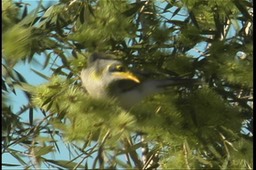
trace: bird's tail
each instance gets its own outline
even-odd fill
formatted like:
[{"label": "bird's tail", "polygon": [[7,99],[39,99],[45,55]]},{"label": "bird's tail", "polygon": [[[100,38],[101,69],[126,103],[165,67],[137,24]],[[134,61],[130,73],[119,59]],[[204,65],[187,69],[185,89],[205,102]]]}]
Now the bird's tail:
[{"label": "bird's tail", "polygon": [[167,79],[159,80],[155,81],[157,87],[159,88],[163,88],[173,86],[179,86],[177,85],[184,86],[190,86],[199,85],[203,83],[202,80],[198,79],[194,79],[182,78],[169,78],[171,79]]},{"label": "bird's tail", "polygon": [[172,79],[153,80],[148,80],[143,83],[142,82],[141,95],[144,97],[149,96],[156,93],[164,91],[167,88],[173,86],[192,86],[202,84],[202,81],[198,79],[193,79],[175,78],[170,78]]}]

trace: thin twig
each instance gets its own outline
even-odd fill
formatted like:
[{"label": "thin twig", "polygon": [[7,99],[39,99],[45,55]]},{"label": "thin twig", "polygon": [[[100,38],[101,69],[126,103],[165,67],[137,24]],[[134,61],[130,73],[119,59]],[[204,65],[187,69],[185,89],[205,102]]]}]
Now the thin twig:
[{"label": "thin twig", "polygon": [[186,164],[188,170],[190,170],[191,169],[189,165],[188,158],[188,154],[187,149],[184,141],[183,146],[183,148],[185,160],[185,164]]},{"label": "thin twig", "polygon": [[[130,150],[128,154],[129,154],[136,167],[136,168],[141,169],[142,167],[142,162],[139,160],[138,155],[136,152],[137,151],[131,150]],[[129,137],[124,140],[125,150],[129,150],[129,147],[130,149],[133,145],[133,144],[130,138]]]},{"label": "thin twig", "polygon": [[143,135],[141,135],[141,142],[143,146],[141,149],[142,153],[142,162],[144,166],[147,162],[148,158],[148,146],[146,142],[145,141],[145,136]]},{"label": "thin twig", "polygon": [[43,122],[47,120],[48,118],[54,114],[55,113],[51,113],[45,117],[33,128],[33,138],[30,149],[30,155],[32,158],[32,162],[35,162],[33,163],[35,168],[36,169],[40,169],[40,162],[39,162],[35,152],[35,141],[36,143],[35,139],[38,135],[37,133],[39,129]]}]

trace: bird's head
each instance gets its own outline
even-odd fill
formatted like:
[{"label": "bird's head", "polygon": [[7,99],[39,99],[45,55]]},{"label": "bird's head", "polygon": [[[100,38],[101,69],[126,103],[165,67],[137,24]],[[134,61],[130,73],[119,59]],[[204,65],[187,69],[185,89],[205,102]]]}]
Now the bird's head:
[{"label": "bird's head", "polygon": [[99,53],[93,53],[88,59],[88,67],[82,71],[81,76],[82,81],[89,94],[93,97],[95,93],[98,98],[100,98],[102,94],[103,96],[108,95],[105,93],[110,93],[110,95],[114,95],[117,93],[127,90],[135,85],[139,84],[140,82],[139,78],[132,73],[128,69],[123,63],[118,60],[111,58],[105,54]]}]

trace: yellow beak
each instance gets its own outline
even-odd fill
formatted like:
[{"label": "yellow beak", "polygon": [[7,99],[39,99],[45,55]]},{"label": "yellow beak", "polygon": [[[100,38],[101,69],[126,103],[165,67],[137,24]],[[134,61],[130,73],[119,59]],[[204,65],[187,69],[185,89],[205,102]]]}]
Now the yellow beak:
[{"label": "yellow beak", "polygon": [[111,74],[113,74],[113,75],[123,79],[128,79],[132,80],[137,83],[140,83],[140,81],[136,76],[129,72],[115,72]]}]

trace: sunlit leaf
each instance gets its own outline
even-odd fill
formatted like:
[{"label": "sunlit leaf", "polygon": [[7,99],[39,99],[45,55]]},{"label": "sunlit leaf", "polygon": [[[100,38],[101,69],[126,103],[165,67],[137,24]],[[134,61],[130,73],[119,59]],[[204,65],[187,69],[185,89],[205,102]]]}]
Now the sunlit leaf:
[{"label": "sunlit leaf", "polygon": [[35,156],[38,157],[36,156],[41,156],[47,154],[48,154],[48,153],[53,151],[53,146],[46,146],[42,147],[37,147],[35,148],[36,152],[35,150]]},{"label": "sunlit leaf", "polygon": [[[46,162],[50,162],[51,164],[65,168],[70,169],[74,168],[77,164],[76,163],[64,160],[55,160],[45,159]],[[80,168],[85,169],[85,167],[81,165],[80,165],[76,168]]]},{"label": "sunlit leaf", "polygon": [[49,77],[36,70],[32,68],[31,69],[32,71],[38,75],[46,80],[49,80]]}]

